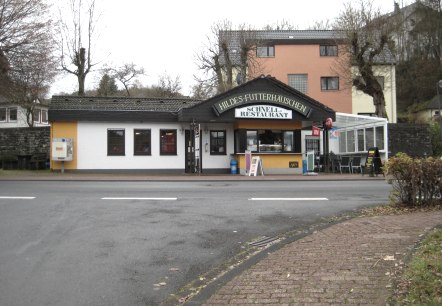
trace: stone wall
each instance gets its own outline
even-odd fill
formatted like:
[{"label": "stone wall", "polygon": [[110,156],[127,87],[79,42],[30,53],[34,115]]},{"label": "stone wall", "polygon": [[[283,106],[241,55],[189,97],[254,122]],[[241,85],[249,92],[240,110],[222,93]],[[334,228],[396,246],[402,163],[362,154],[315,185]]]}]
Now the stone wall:
[{"label": "stone wall", "polygon": [[388,131],[389,153],[390,156],[394,156],[399,152],[403,152],[410,156],[417,157],[431,156],[432,154],[431,134],[428,125],[424,124],[399,123],[397,124],[388,124]]},{"label": "stone wall", "polygon": [[42,168],[49,156],[50,150],[50,127],[36,127],[32,128],[12,128],[0,129],[0,168],[7,169],[18,169]]}]

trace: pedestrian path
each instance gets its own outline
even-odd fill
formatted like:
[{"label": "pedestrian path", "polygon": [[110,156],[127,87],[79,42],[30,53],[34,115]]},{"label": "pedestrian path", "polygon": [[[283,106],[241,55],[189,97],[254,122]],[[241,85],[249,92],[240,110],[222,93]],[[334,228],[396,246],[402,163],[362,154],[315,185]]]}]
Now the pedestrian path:
[{"label": "pedestrian path", "polygon": [[[315,232],[310,235],[291,243],[272,253],[258,263],[226,283],[203,304],[207,306],[228,305],[378,305],[385,305],[391,292],[392,282],[392,275],[404,266],[405,258],[428,230],[442,224],[442,211],[434,211],[396,215],[355,218]],[[188,305],[195,305],[190,300]]]}]

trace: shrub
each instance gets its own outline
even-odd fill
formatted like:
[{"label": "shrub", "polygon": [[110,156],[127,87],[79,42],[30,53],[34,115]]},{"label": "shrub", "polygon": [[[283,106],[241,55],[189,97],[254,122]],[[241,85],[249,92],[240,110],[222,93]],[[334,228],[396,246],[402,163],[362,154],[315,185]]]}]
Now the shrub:
[{"label": "shrub", "polygon": [[403,153],[399,153],[395,156],[390,158],[384,165],[384,169],[393,186],[393,191],[391,195],[392,200],[397,204],[403,204],[407,206],[425,206],[440,203],[441,199],[442,183],[442,159],[437,159],[432,157],[424,158],[412,158]]}]

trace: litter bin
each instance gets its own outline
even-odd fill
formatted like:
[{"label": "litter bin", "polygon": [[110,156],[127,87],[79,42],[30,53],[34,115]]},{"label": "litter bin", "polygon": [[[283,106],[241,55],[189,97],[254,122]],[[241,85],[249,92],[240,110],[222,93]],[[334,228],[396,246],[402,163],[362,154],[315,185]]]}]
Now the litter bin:
[{"label": "litter bin", "polygon": [[303,174],[306,174],[308,172],[307,167],[307,160],[303,160],[302,163]]},{"label": "litter bin", "polygon": [[237,174],[237,160],[233,159],[231,159],[230,164],[231,174]]}]

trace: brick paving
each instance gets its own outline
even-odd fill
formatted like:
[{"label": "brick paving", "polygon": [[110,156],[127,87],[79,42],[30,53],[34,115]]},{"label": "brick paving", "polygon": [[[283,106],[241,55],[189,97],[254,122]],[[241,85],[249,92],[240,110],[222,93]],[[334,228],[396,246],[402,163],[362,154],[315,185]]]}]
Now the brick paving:
[{"label": "brick paving", "polygon": [[205,302],[206,306],[229,305],[385,305],[390,293],[391,275],[403,266],[405,258],[428,230],[442,224],[442,211],[423,212],[392,216],[360,217],[317,231],[310,235],[291,243],[272,253],[262,260],[227,283]]}]

